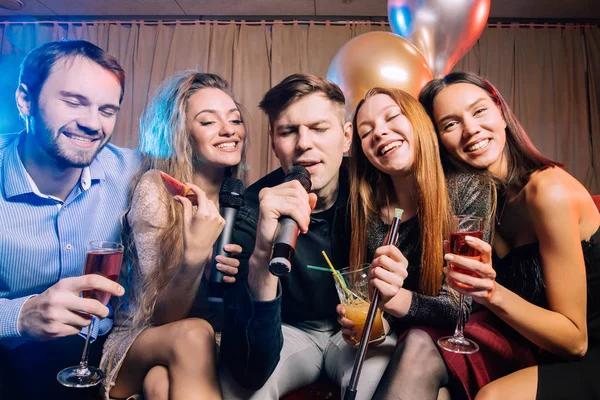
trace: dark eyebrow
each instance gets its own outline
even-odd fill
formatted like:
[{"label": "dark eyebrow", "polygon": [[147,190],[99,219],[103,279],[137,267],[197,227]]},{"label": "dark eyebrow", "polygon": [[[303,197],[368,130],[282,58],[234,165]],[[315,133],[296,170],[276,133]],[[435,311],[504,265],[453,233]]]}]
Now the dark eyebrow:
[{"label": "dark eyebrow", "polygon": [[279,132],[283,130],[288,130],[292,131],[294,130],[298,130],[299,125],[297,124],[280,124],[282,125],[278,125],[275,127],[276,132]]},{"label": "dark eyebrow", "polygon": [[[204,113],[218,114],[218,111],[214,109],[206,109],[199,111],[194,117],[194,119],[198,117],[200,115]],[[233,108],[229,110],[228,109],[227,114],[230,114],[236,112],[240,112],[238,108]]]},{"label": "dark eyebrow", "polygon": [[[457,117],[457,115],[451,114],[450,114],[440,118],[437,122],[437,124],[440,125],[447,120]],[[482,98],[479,98],[468,106],[466,109],[471,109],[481,102],[486,100],[486,98],[484,97],[480,97]]]},{"label": "dark eyebrow", "polygon": [[200,115],[204,113],[209,113],[216,114],[217,112],[216,110],[212,109],[206,109],[199,111],[194,117],[194,119],[198,117]]}]

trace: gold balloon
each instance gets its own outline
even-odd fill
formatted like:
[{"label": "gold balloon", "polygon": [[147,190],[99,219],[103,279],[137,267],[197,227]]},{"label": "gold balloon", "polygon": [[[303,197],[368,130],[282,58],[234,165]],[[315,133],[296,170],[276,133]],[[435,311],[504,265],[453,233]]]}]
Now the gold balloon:
[{"label": "gold balloon", "polygon": [[351,118],[358,103],[369,89],[374,87],[397,88],[406,91],[417,99],[421,89],[432,79],[432,74],[425,59],[418,49],[407,40],[395,34],[386,32],[370,32],[356,37],[345,44],[337,53],[331,63],[327,75],[327,79],[339,85],[346,98],[346,108],[347,116]]}]

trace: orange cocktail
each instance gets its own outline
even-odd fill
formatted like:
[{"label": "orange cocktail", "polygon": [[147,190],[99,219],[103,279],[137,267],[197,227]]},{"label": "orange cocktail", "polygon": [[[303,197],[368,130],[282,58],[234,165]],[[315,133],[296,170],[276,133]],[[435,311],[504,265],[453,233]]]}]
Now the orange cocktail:
[{"label": "orange cocktail", "polygon": [[[355,336],[356,342],[355,347],[357,347],[362,335],[370,303],[364,301],[357,304],[346,304],[344,305],[346,312],[346,317],[355,323],[355,327],[354,329],[357,333],[356,338]],[[381,310],[377,309],[370,336],[369,341],[370,344],[379,344],[385,339],[385,335],[381,315]]]},{"label": "orange cocktail", "polygon": [[[341,279],[334,279],[341,304],[345,305],[346,317],[355,323],[354,329],[357,333],[354,338],[356,342],[354,347],[357,347],[361,339],[367,316],[370,304],[368,292],[368,278],[369,264],[363,264],[357,267],[345,268],[338,271]],[[369,344],[379,344],[385,340],[385,333],[382,321],[381,310],[377,309],[371,332],[369,339]]]}]

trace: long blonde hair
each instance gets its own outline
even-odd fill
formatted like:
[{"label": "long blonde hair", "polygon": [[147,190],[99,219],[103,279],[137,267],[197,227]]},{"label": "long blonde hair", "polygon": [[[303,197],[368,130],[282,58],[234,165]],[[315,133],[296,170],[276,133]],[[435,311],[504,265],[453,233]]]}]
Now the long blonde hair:
[{"label": "long blonde hair", "polygon": [[350,265],[357,265],[366,261],[366,240],[369,227],[380,215],[382,208],[389,204],[390,197],[389,192],[393,186],[390,176],[380,171],[371,164],[363,152],[357,128],[357,115],[365,100],[378,94],[386,94],[398,104],[412,126],[414,137],[414,164],[412,169],[417,195],[417,212],[420,228],[421,258],[421,268],[419,284],[419,292],[428,295],[437,295],[442,285],[443,249],[443,240],[448,234],[450,211],[449,199],[441,163],[436,133],[429,117],[419,102],[403,91],[396,89],[374,88],[367,92],[364,98],[358,105],[354,115],[353,136],[350,165],[350,212],[352,224],[350,256]]},{"label": "long blonde hair", "polygon": [[[182,182],[192,182],[195,158],[195,142],[186,125],[186,115],[189,98],[200,89],[215,88],[223,91],[233,98],[228,83],[218,75],[191,70],[177,73],[164,81],[157,88],[151,101],[140,118],[140,128],[139,149],[143,155],[142,165],[132,181],[130,189],[130,205],[137,185],[147,171],[154,169],[164,172]],[[126,246],[124,273],[131,291],[130,298],[135,310],[133,317],[133,328],[144,325],[152,316],[156,299],[171,279],[183,256],[182,208],[170,196],[164,196],[168,209],[168,218],[158,237],[159,256],[156,262],[158,266],[147,277],[141,273],[133,233],[127,220],[128,210],[124,217],[123,242]],[[226,175],[245,180],[245,170],[244,166],[246,145],[244,144],[241,161],[238,165],[227,168]],[[236,102],[243,117],[245,110]]]}]

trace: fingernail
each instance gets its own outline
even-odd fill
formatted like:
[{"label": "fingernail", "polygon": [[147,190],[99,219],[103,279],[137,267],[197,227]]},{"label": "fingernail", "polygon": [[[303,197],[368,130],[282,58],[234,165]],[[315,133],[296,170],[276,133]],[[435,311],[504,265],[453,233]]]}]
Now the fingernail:
[{"label": "fingernail", "polygon": [[122,286],[119,286],[118,289],[118,293],[120,294],[124,294],[125,290]]},{"label": "fingernail", "polygon": [[215,258],[217,262],[221,262],[223,261],[222,258],[224,258],[220,255],[217,255]]},{"label": "fingernail", "polygon": [[469,235],[465,236],[465,240],[468,242],[472,241],[475,239],[471,236],[467,236]]},{"label": "fingernail", "polygon": [[443,267],[443,273],[446,274],[448,273],[449,269],[448,267]]},{"label": "fingernail", "polygon": [[444,257],[445,260],[448,261],[452,261],[454,260],[454,256],[450,254],[446,254]]}]

